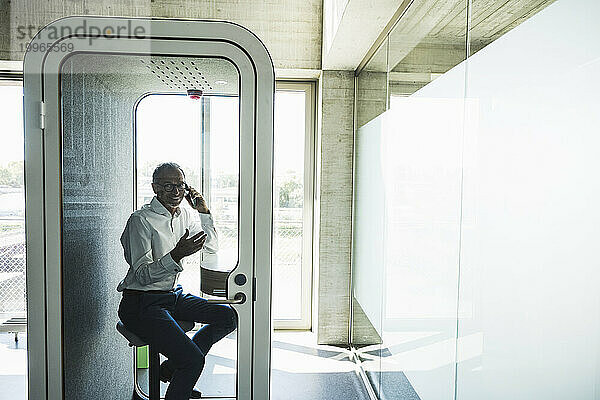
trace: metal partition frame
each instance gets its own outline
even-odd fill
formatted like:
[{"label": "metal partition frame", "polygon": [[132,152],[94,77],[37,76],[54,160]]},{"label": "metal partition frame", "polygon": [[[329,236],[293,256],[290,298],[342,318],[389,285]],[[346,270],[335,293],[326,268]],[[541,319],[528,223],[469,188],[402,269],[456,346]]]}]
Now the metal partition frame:
[{"label": "metal partition frame", "polygon": [[[61,199],[61,169],[60,66],[74,52],[139,55],[194,56],[215,56],[227,58],[238,68],[241,83],[240,108],[240,201],[240,227],[239,264],[229,280],[227,297],[232,300],[238,291],[244,293],[248,301],[235,307],[239,317],[237,399],[268,399],[270,391],[271,285],[273,118],[274,73],[271,60],[264,46],[256,36],[240,26],[226,22],[88,17],[70,17],[56,21],[42,29],[32,41],[30,48],[46,51],[28,51],[24,63],[26,183],[26,212],[28,315],[29,346],[28,377],[29,394],[32,399],[64,399],[63,365],[61,261],[62,204]],[[132,23],[144,28],[145,35],[122,35],[118,32],[94,33],[84,29],[77,33],[76,27],[98,27]],[[234,273],[243,273],[252,278],[242,287],[233,282]]]}]

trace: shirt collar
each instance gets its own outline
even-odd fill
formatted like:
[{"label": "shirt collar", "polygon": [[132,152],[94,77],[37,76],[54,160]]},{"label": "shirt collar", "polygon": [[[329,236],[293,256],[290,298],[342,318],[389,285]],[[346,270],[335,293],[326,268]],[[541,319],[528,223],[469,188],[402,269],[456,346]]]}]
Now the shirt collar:
[{"label": "shirt collar", "polygon": [[[159,214],[171,217],[171,215],[170,211],[166,209],[162,203],[158,200],[156,196],[155,195],[150,203],[150,204],[152,211],[153,211]],[[179,216],[181,213],[181,209],[177,206],[174,216]]]}]

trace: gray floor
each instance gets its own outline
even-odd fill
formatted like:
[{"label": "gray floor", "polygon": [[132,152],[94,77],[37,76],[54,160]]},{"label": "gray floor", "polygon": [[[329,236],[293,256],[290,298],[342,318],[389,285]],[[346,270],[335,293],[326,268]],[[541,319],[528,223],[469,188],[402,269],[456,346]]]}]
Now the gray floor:
[{"label": "gray floor", "polygon": [[[357,355],[369,381],[378,399],[383,400],[421,400],[419,396],[403,371],[402,359],[403,351],[411,346],[415,346],[419,347],[423,345],[423,340],[402,340],[397,337],[390,340],[389,341],[398,343],[391,347],[384,347],[381,345],[374,345],[364,346],[356,349]],[[436,335],[427,335],[428,338]]]},{"label": "gray floor", "polygon": [[[346,351],[337,347],[317,345],[313,334],[309,332],[276,332],[273,339],[272,366],[272,400],[369,400],[368,395],[356,373],[354,365],[349,359]],[[0,400],[26,400],[26,358],[27,342],[25,333],[19,334],[19,341],[15,343],[13,334],[0,333]],[[196,387],[207,395],[218,396],[235,396],[235,336],[231,335],[215,346],[209,355],[203,374]],[[407,378],[402,372],[386,372],[368,373],[381,400],[420,400]],[[141,386],[147,388],[147,370],[141,369],[139,376]],[[163,393],[167,387],[163,383]]]},{"label": "gray floor", "polygon": [[404,373],[400,372],[395,372],[386,371],[377,373],[367,372],[368,379],[369,379],[376,394],[380,400],[421,400],[420,398],[408,380]]},{"label": "gray floor", "polygon": [[[349,360],[347,351],[336,347],[316,345],[316,339],[311,332],[276,332],[273,339],[272,364],[272,400],[369,400],[368,394],[356,372],[354,364]],[[232,334],[214,346],[207,359],[204,371],[196,387],[205,396],[226,396],[235,397],[235,336]],[[139,369],[138,379],[141,389],[147,391],[147,369]],[[160,385],[163,394],[167,387],[166,383]]]}]

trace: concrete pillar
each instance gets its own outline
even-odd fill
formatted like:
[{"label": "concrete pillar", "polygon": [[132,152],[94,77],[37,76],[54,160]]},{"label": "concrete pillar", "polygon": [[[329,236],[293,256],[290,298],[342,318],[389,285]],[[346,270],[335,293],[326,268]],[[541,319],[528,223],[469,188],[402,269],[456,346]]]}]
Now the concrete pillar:
[{"label": "concrete pillar", "polygon": [[349,319],[350,313],[349,294],[351,245],[352,197],[353,115],[354,91],[354,71],[323,71],[321,85],[321,115],[317,174],[319,183],[317,225],[318,223],[318,279],[319,283],[317,297],[318,308],[317,337],[320,344],[347,345],[349,340]]}]

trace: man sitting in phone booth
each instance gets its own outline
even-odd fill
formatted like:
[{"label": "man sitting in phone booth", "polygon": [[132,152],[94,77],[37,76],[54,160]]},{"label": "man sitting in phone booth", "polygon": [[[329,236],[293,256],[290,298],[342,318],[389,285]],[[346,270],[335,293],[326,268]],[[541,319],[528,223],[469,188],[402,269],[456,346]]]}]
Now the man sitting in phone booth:
[{"label": "man sitting in phone booth", "polygon": [[[184,171],[175,163],[162,163],[154,169],[152,187],[156,197],[130,215],[121,238],[125,258],[130,267],[125,278],[119,284],[117,290],[124,293],[117,313],[125,327],[155,348],[168,358],[160,367],[161,381],[170,381],[165,400],[178,400],[201,397],[194,387],[203,369],[206,356],[212,345],[236,329],[237,319],[234,311],[228,305],[208,304],[205,299],[183,292],[181,285],[177,285],[178,276],[183,269],[182,259],[200,251],[207,254],[215,254],[218,249],[218,241],[211,214],[201,194],[186,184]],[[174,320],[198,321],[205,325],[190,339]],[[197,213],[179,206],[184,197]]]}]

